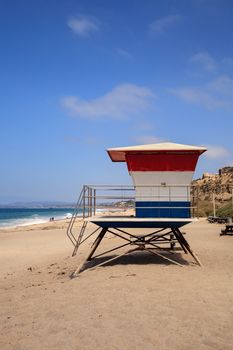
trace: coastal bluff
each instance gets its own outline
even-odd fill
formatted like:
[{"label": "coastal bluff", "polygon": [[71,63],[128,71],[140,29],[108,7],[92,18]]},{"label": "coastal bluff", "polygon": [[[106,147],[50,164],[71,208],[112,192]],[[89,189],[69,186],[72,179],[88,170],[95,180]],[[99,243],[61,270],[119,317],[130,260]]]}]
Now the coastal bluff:
[{"label": "coastal bluff", "polygon": [[201,179],[193,180],[192,185],[199,186],[199,198],[202,200],[212,200],[212,195],[214,191],[216,200],[223,201],[227,201],[231,199],[233,186],[233,167],[228,166],[219,169],[217,174],[204,173]]}]

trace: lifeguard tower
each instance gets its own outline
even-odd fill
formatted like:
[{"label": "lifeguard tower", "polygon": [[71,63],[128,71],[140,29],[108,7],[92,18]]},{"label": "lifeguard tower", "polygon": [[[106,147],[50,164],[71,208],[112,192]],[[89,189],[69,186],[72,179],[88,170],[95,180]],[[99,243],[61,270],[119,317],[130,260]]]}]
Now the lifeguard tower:
[{"label": "lifeguard tower", "polygon": [[[81,244],[95,235],[95,239],[88,254],[75,271],[74,276],[83,270],[88,261],[105,256],[110,253],[121,250],[120,254],[112,256],[90,268],[89,270],[105,264],[122,256],[139,250],[143,250],[160,257],[179,266],[183,266],[176,258],[176,251],[179,249],[192,256],[198,265],[202,265],[179,228],[195,220],[195,208],[197,204],[198,196],[191,183],[199,156],[207,150],[202,147],[171,143],[159,143],[139,146],[112,148],[107,150],[112,162],[126,162],[128,170],[133,182],[133,186],[123,185],[98,185],[84,185],[68,227],[67,234],[74,246],[73,256],[76,254]],[[96,250],[107,233],[118,238],[118,245],[93,257]],[[82,215],[83,223],[77,236],[74,232],[76,219]],[[91,233],[86,230],[89,221],[98,226]],[[119,244],[119,240],[123,240],[124,244]],[[103,216],[103,211],[109,212]],[[125,251],[126,246],[131,248]]]}]

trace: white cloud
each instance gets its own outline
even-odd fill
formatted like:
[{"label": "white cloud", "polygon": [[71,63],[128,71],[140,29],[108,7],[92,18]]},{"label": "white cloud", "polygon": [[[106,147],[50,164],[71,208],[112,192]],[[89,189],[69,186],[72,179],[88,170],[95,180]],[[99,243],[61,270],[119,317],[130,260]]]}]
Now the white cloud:
[{"label": "white cloud", "polygon": [[206,157],[211,159],[224,158],[228,157],[230,154],[229,150],[228,150],[222,146],[214,145],[205,145],[206,149],[207,147],[207,152],[203,154],[206,156]]},{"label": "white cloud", "polygon": [[[233,78],[228,74],[222,74],[219,72],[224,70],[222,68],[223,61],[217,61],[211,56],[206,52],[200,52],[190,57],[189,63],[196,64],[197,72],[192,67],[192,77],[201,78],[201,82],[205,77],[205,83],[193,86],[182,86],[169,89],[170,93],[182,100],[191,103],[200,105],[206,108],[211,110],[216,109],[227,109],[229,110],[233,108]],[[205,74],[206,72],[215,73],[214,78],[210,79],[210,77]],[[217,69],[219,73],[217,76]]]},{"label": "white cloud", "polygon": [[161,33],[168,29],[171,26],[183,19],[183,17],[182,16],[177,14],[178,15],[169,15],[158,19],[152,22],[149,26],[149,31],[152,33]]},{"label": "white cloud", "polygon": [[154,136],[152,135],[146,135],[142,136],[139,136],[135,138],[135,142],[138,142],[140,144],[151,144],[155,143],[168,142],[166,139],[166,142],[163,138]]},{"label": "white cloud", "polygon": [[116,53],[123,57],[128,59],[132,59],[132,55],[126,50],[121,48],[116,48],[115,51]]},{"label": "white cloud", "polygon": [[81,16],[83,17],[73,18],[69,19],[67,23],[74,33],[82,37],[86,37],[95,32],[99,31],[100,29],[100,24],[98,20],[94,18],[92,18]]},{"label": "white cloud", "polygon": [[232,107],[233,103],[233,79],[230,77],[225,75],[223,76],[218,76],[217,78],[210,81],[209,82],[198,87],[187,86],[169,89],[170,93],[184,101],[200,105],[206,108],[211,110],[221,108],[227,108]]},{"label": "white cloud", "polygon": [[232,69],[233,65],[233,58],[231,57],[224,57],[221,62],[224,66],[224,67],[228,67],[228,68]]},{"label": "white cloud", "polygon": [[219,76],[215,79],[209,83],[207,85],[208,89],[214,93],[218,93],[225,96],[233,96],[233,79],[230,77],[226,75],[222,75],[220,76]]},{"label": "white cloud", "polygon": [[217,67],[217,63],[215,59],[212,57],[206,52],[199,52],[191,57],[190,62],[195,64],[199,66],[202,71],[211,72],[215,72]]},{"label": "white cloud", "polygon": [[96,119],[99,118],[113,118],[117,119],[122,118],[126,118],[131,115],[135,115],[143,111],[148,109],[151,105],[152,98],[155,97],[151,90],[146,87],[130,84],[123,84],[117,86],[109,92],[102,96],[95,99],[89,100],[84,100],[79,97],[72,96],[64,97],[61,101],[62,105],[74,116],[79,117]]},{"label": "white cloud", "polygon": [[175,96],[186,102],[197,104],[202,106],[210,110],[227,107],[229,103],[223,99],[219,98],[215,96],[210,92],[206,91],[204,87],[195,88],[191,87],[184,87],[180,88],[177,88],[169,89],[170,93],[171,93]]}]

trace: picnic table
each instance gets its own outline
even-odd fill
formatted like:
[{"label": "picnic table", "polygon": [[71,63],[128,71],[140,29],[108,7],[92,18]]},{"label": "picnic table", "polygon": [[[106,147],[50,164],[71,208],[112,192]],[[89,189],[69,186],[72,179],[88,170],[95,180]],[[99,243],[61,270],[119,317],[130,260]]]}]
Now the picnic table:
[{"label": "picnic table", "polygon": [[233,223],[229,223],[225,225],[225,229],[222,229],[220,235],[226,235],[230,233],[231,234],[233,234]]}]

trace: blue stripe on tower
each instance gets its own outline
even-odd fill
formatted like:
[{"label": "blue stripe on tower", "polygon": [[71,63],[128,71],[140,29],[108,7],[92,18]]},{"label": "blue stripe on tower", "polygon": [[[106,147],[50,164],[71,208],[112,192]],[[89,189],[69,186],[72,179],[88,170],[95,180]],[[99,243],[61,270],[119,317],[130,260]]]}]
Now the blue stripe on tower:
[{"label": "blue stripe on tower", "polygon": [[136,213],[136,217],[147,218],[145,217],[162,218],[190,218],[191,216],[190,205],[190,201],[136,201],[135,204]]}]

